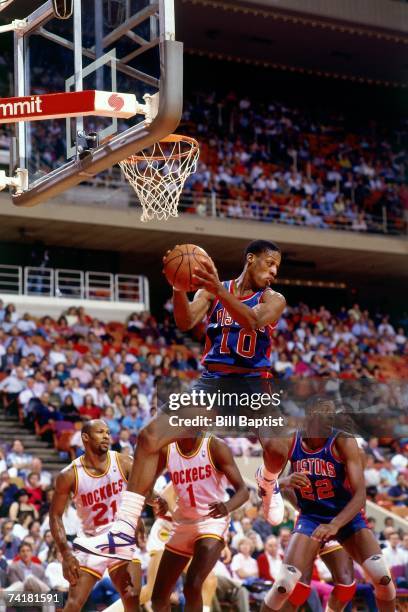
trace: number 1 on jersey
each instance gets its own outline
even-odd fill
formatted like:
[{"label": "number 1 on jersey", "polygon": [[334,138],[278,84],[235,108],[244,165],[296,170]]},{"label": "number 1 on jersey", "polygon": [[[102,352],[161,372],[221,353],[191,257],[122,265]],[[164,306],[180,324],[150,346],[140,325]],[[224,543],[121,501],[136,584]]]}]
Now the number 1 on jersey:
[{"label": "number 1 on jersey", "polygon": [[196,507],[196,502],[193,489],[193,485],[191,483],[186,489],[189,495],[190,502],[192,507]]}]

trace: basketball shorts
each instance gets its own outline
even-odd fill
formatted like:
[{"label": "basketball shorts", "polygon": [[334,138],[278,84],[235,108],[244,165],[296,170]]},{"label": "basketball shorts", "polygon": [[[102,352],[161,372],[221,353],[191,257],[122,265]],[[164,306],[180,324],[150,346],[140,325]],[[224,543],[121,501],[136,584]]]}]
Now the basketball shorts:
[{"label": "basketball shorts", "polygon": [[167,542],[169,541],[173,523],[163,518],[159,518],[155,520],[152,526],[148,537],[146,546],[147,552],[151,555],[157,552],[163,551]]},{"label": "basketball shorts", "polygon": [[196,542],[201,539],[208,538],[213,538],[224,543],[227,535],[230,521],[230,516],[215,519],[209,518],[193,523],[181,523],[173,522],[172,529],[168,543],[165,546],[166,549],[182,556],[192,557],[194,553],[194,547]]},{"label": "basketball shorts", "polygon": [[[287,435],[284,421],[274,420],[282,415],[279,393],[275,392],[270,380],[257,377],[234,377],[224,378],[208,378],[202,377],[194,382],[190,391],[191,402],[181,403],[174,393],[168,394],[160,411],[168,417],[174,417],[168,424],[179,437],[189,437],[197,432],[197,427],[211,427],[212,432],[217,435],[243,437],[250,435],[261,435],[265,437],[280,435]],[[209,418],[209,421],[192,422],[189,429],[178,421],[179,417],[188,420],[195,417]]]},{"label": "basketball shorts", "polygon": [[[341,544],[355,533],[364,528],[367,528],[367,524],[361,513],[358,513],[352,520],[341,528],[336,535],[336,540]],[[325,521],[305,516],[301,514],[298,517],[296,524],[293,531],[295,533],[301,533],[311,537],[315,529],[321,524],[330,522],[331,518]]]},{"label": "basketball shorts", "polygon": [[[75,554],[80,566],[81,570],[90,574],[99,580],[101,580],[106,570],[109,574],[113,574],[119,568],[127,565],[130,561],[106,558],[80,551]],[[132,563],[140,563],[140,559],[134,558]]]},{"label": "basketball shorts", "polygon": [[324,543],[320,550],[319,554],[321,556],[334,552],[334,551],[342,549],[341,545],[338,541],[333,539],[328,541]]}]

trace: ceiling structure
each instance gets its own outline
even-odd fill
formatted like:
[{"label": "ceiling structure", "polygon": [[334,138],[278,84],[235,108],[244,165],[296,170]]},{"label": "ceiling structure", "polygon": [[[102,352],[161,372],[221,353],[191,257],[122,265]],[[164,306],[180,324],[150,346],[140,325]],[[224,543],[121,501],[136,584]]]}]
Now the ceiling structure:
[{"label": "ceiling structure", "polygon": [[[184,42],[186,53],[202,53],[230,60],[258,62],[278,69],[317,74],[341,79],[345,78],[387,84],[393,86],[406,86],[408,81],[408,36],[403,32],[397,32],[319,17],[314,17],[309,14],[285,10],[284,3],[279,3],[281,8],[276,9],[276,3],[261,2],[244,2],[237,0],[175,0],[176,10],[177,38]],[[3,23],[16,18],[22,18],[42,4],[44,0],[20,0],[9,3],[5,2],[3,11],[0,4],[0,17]]]},{"label": "ceiling structure", "polygon": [[215,0],[178,0],[177,5],[177,37],[184,42],[186,53],[205,54],[223,59],[258,63],[272,68],[335,78],[392,86],[405,87],[408,81],[408,35],[397,33],[383,32],[379,30],[307,17],[302,18],[280,11],[228,2]]}]

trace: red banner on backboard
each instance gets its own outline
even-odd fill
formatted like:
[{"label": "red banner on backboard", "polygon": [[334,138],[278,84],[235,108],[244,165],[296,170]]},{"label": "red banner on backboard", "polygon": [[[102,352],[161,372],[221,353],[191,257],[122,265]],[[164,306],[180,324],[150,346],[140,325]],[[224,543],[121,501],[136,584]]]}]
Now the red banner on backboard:
[{"label": "red banner on backboard", "polygon": [[22,121],[28,121],[70,117],[95,115],[122,118],[129,118],[136,114],[138,105],[135,95],[92,90],[88,90],[80,92],[73,92],[37,95],[33,95],[24,97],[0,98],[0,123],[10,123]]}]

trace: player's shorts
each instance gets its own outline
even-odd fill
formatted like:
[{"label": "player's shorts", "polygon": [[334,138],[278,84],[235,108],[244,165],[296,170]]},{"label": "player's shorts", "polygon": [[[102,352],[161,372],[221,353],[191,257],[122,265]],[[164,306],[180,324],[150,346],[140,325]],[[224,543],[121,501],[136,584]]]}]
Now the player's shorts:
[{"label": "player's shorts", "polygon": [[[75,555],[79,563],[81,570],[90,574],[99,580],[102,578],[106,570],[111,574],[121,567],[128,565],[129,561],[101,557],[93,554],[89,554],[81,551],[82,552],[76,552]],[[140,563],[140,560],[135,558],[132,563]]]},{"label": "player's shorts", "polygon": [[[361,513],[358,513],[352,520],[341,528],[339,530],[336,535],[336,540],[341,544],[347,539],[355,533],[364,528],[367,528],[367,524]],[[301,533],[310,537],[316,528],[321,524],[330,522],[331,518],[326,521],[303,516],[301,513],[298,517],[296,524],[293,531],[295,533]]]},{"label": "player's shorts", "polygon": [[[189,428],[177,420],[197,416],[204,418],[208,417],[211,421],[203,422],[198,426],[210,426],[213,433],[217,435],[244,437],[251,434],[267,436],[284,435],[285,428],[280,421],[274,421],[274,418],[282,416],[279,395],[274,389],[271,380],[263,379],[259,376],[246,378],[238,376],[230,377],[201,378],[194,382],[190,391],[191,403],[181,405],[172,390],[167,397],[168,401],[161,407],[161,412],[169,418],[174,417],[168,423],[176,435],[183,437],[190,437],[197,434],[197,423],[193,422]],[[212,398],[215,403],[209,402],[208,398]]]},{"label": "player's shorts", "polygon": [[163,551],[167,542],[169,541],[173,523],[163,518],[156,519],[151,528],[147,541],[146,546],[147,552],[151,555],[157,552]]},{"label": "player's shorts", "polygon": [[201,521],[194,523],[180,523],[174,522],[169,541],[165,546],[166,549],[176,554],[190,558],[194,553],[195,542],[201,539],[208,538],[213,538],[224,543],[226,538],[230,521],[229,516],[220,518],[207,518]]}]

